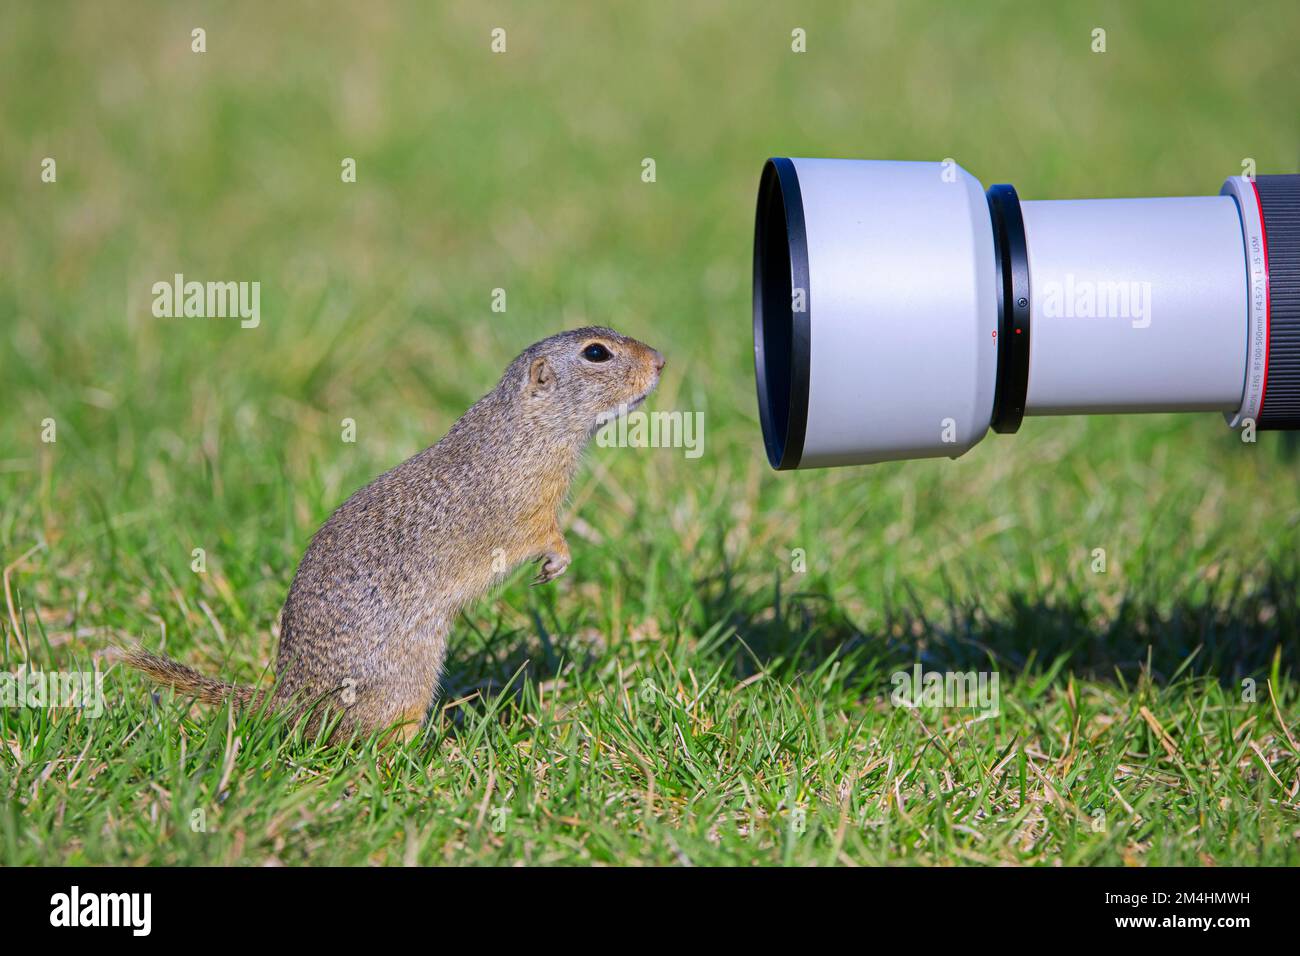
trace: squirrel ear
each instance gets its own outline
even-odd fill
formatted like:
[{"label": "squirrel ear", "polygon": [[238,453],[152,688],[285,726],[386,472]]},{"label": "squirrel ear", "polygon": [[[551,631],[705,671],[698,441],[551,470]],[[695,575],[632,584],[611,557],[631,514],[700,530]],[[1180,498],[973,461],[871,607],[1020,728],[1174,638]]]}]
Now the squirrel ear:
[{"label": "squirrel ear", "polygon": [[529,373],[529,390],[535,392],[548,391],[555,381],[555,374],[545,357],[538,357],[531,363]]}]

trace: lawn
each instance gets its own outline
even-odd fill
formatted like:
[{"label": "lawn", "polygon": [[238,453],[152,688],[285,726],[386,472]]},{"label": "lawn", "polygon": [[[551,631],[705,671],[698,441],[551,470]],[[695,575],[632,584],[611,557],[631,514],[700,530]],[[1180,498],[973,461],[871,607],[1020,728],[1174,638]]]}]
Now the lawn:
[{"label": "lawn", "polygon": [[[752,215],[759,170],[769,154],[957,160],[986,183],[1013,181],[1024,198],[1209,194],[1251,158],[1263,173],[1296,169],[1295,4],[1278,0],[1229,17],[1213,2],[854,4],[674,3],[650,4],[4,4],[0,56],[0,564],[4,564],[3,671],[103,671],[104,709],[0,707],[0,864],[1294,864],[1300,861],[1300,457],[1282,435],[1244,444],[1216,415],[1029,419],[1016,437],[992,435],[961,459],[776,475],[765,463],[755,406],[750,325]],[[112,661],[113,645],[137,639],[210,673],[268,682],[280,605],[311,533],[355,488],[436,440],[526,344],[563,328],[605,323],[660,348],[669,363],[650,408],[704,413],[704,450],[591,448],[565,517],[574,563],[556,584],[530,589],[530,568],[461,615],[445,684],[427,730],[412,743],[329,748],[284,724],[160,694]],[[260,322],[154,316],[151,286],[174,277],[261,282]],[[893,674],[922,669],[997,674],[1001,707],[895,707]],[[792,29],[806,30],[807,53],[791,52]]]}]

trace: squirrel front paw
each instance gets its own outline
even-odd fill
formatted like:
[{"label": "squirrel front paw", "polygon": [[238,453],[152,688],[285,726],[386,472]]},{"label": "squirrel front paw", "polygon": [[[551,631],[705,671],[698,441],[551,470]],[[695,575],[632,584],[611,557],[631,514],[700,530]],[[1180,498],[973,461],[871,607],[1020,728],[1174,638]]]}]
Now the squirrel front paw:
[{"label": "squirrel front paw", "polygon": [[552,581],[562,575],[570,564],[570,557],[566,548],[564,552],[548,552],[543,556],[540,570],[533,582],[533,587]]}]

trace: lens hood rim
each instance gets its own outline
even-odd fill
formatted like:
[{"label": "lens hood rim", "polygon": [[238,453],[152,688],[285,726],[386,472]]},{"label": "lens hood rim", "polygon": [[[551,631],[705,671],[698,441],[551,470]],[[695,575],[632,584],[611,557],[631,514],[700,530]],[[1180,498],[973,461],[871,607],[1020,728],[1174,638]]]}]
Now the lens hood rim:
[{"label": "lens hood rim", "polygon": [[802,457],[808,418],[811,347],[811,296],[807,236],[802,197],[795,165],[789,157],[768,158],[761,174],[757,202],[753,262],[753,325],[756,383],[765,450],[770,464],[776,470],[798,469]]}]

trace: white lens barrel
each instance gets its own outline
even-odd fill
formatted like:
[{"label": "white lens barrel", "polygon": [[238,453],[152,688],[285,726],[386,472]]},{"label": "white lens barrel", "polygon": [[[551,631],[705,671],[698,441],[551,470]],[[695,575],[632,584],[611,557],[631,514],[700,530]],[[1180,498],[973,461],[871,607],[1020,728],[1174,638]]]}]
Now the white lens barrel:
[{"label": "white lens barrel", "polygon": [[[1243,232],[1248,309],[1246,374],[1242,399],[1237,411],[1224,415],[1230,427],[1237,428],[1261,420],[1270,346],[1271,299],[1268,278],[1269,267],[1263,210],[1255,181],[1235,176],[1227,179],[1222,187],[1221,196],[1232,198],[1239,210]],[[1276,229],[1283,225],[1278,219],[1285,219],[1286,209],[1275,198],[1271,206]],[[1276,246],[1273,267],[1281,272],[1285,271],[1286,251]],[[1271,188],[1276,192],[1276,183],[1266,183],[1266,192]],[[1300,216],[1293,216],[1296,225],[1300,226]],[[1275,409],[1278,404],[1275,375]],[[1285,285],[1285,276],[1279,273],[1279,279]],[[1277,180],[1283,177],[1267,177],[1266,180]],[[1285,348],[1281,335],[1278,344]]]},{"label": "white lens barrel", "polygon": [[1032,341],[1026,415],[1235,410],[1242,398],[1246,350],[1247,284],[1240,217],[1232,198],[1215,197],[1047,201],[1022,201],[1032,292]]},{"label": "white lens barrel", "polygon": [[[979,182],[955,164],[794,159],[770,161],[764,172],[756,237],[755,335],[760,398],[770,459],[776,467],[815,467],[962,454],[982,438],[990,424],[997,362],[997,291],[988,205]],[[798,338],[800,328],[808,329],[806,392],[792,396],[777,393],[771,382],[799,381],[798,371],[784,367],[795,359],[776,348],[776,339]],[[793,238],[789,264],[772,252],[786,241],[773,239],[798,203],[804,236]],[[791,284],[762,289],[762,276],[793,269]],[[791,423],[788,433],[773,434],[783,419]],[[797,418],[807,416],[801,437]]]},{"label": "white lens barrel", "polygon": [[754,334],[759,406],[768,458],[776,469],[816,467],[963,454],[990,429],[1014,433],[1023,415],[1219,410],[1233,426],[1257,419],[1260,428],[1300,428],[1300,175],[1229,180],[1220,196],[1148,199],[1021,201],[1007,185],[989,189],[954,163],[773,158],[761,176],[754,254]]}]

